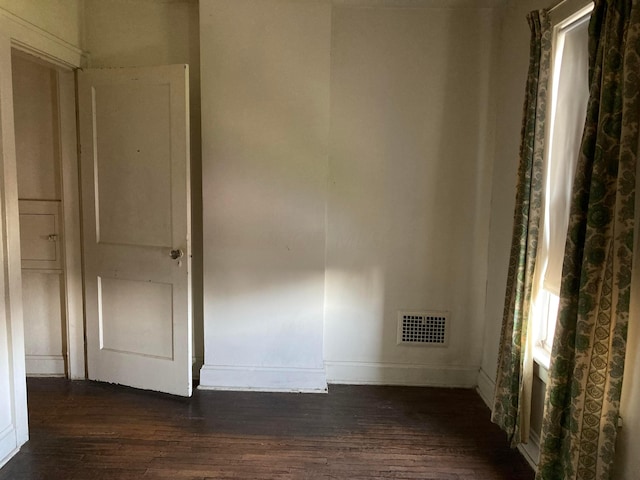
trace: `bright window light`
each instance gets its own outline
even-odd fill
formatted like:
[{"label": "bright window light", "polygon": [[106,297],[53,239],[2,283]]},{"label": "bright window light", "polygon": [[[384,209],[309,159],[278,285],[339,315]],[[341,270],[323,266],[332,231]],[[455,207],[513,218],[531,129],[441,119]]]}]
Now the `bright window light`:
[{"label": "bright window light", "polygon": [[534,358],[547,368],[557,317],[564,250],[568,223],[571,191],[584,124],[589,93],[588,88],[588,23],[593,4],[555,24],[552,43],[552,79],[545,165],[545,187],[543,221],[534,281],[532,314],[535,344]]}]

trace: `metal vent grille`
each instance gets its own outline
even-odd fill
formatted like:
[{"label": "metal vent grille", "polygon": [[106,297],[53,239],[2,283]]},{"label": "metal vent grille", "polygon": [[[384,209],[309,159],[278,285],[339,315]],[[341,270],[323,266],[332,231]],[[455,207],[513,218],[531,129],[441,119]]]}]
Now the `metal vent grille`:
[{"label": "metal vent grille", "polygon": [[398,317],[398,344],[409,344],[445,346],[448,344],[448,339],[449,321],[447,312],[399,312]]}]

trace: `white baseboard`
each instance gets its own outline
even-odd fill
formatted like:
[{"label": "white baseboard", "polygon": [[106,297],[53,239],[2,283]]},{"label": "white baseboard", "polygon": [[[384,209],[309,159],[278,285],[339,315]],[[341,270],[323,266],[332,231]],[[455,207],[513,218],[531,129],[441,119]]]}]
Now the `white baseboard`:
[{"label": "white baseboard", "polygon": [[493,400],[495,388],[495,381],[491,379],[483,369],[480,369],[478,376],[477,385],[477,391],[480,396],[488,407],[492,410],[493,404]]},{"label": "white baseboard", "polygon": [[27,376],[65,376],[65,361],[63,356],[50,356],[30,355],[26,355],[25,359]]},{"label": "white baseboard", "polygon": [[225,366],[205,365],[201,367],[199,389],[208,390],[227,390],[250,391],[281,392],[326,393],[327,389],[326,375],[324,369],[290,368],[267,368],[263,367]]},{"label": "white baseboard", "polygon": [[477,385],[478,367],[472,366],[468,367],[460,366],[436,366],[409,364],[355,362],[330,362],[325,362],[328,383],[341,384],[363,384],[450,387],[472,388]]},{"label": "white baseboard", "polygon": [[0,468],[4,465],[18,452],[17,443],[17,439],[16,432],[12,424],[0,432]]}]

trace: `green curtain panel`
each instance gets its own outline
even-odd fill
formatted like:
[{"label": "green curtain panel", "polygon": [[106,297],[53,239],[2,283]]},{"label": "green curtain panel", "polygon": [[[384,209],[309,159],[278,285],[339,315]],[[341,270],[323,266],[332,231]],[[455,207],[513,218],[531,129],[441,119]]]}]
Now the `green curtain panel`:
[{"label": "green curtain panel", "polygon": [[634,203],[640,108],[640,13],[637,0],[596,0],[589,27],[590,72],[590,96],[585,127],[572,194],[571,211],[564,258],[558,324],[556,328],[547,388],[537,480],[609,480],[611,476],[622,382],[629,311],[634,221]]},{"label": "green curtain panel", "polygon": [[505,303],[499,350],[498,367],[492,413],[492,420],[507,433],[512,445],[526,442],[529,434],[529,425],[532,377],[532,358],[528,332],[530,307],[541,216],[543,211],[543,186],[545,135],[545,122],[547,106],[547,87],[549,78],[551,45],[551,29],[547,10],[533,11],[527,17],[531,30],[530,61],[527,81],[521,138],[517,189],[512,241],[508,272]]}]

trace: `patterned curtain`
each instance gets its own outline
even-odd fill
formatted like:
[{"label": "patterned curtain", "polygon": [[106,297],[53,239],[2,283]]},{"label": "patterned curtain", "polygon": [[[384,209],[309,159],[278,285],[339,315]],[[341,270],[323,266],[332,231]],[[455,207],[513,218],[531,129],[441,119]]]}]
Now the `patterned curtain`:
[{"label": "patterned curtain", "polygon": [[586,123],[574,182],[561,288],[559,317],[554,340],[545,406],[537,480],[609,480],[611,476],[623,373],[629,307],[632,258],[636,161],[638,150],[640,110],[640,9],[637,0],[596,0],[589,28],[590,69],[589,73],[590,91]]},{"label": "patterned curtain", "polygon": [[545,120],[547,107],[547,87],[550,69],[551,29],[547,10],[533,11],[527,17],[531,30],[530,60],[525,99],[523,124],[521,134],[520,158],[511,252],[508,270],[507,285],[499,352],[498,368],[491,420],[506,431],[513,446],[528,441],[532,381],[533,375],[532,349],[529,343],[529,319],[533,280],[538,242],[540,220],[543,209],[543,189]]}]

